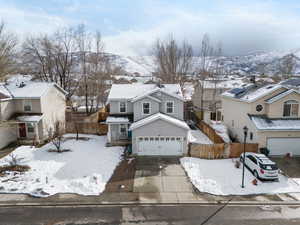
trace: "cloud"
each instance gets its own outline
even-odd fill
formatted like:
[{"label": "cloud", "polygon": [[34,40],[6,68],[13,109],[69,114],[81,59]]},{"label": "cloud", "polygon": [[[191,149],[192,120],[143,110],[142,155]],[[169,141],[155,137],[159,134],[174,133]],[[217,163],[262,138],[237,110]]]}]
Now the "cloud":
[{"label": "cloud", "polygon": [[215,11],[202,11],[194,12],[191,10],[168,7],[166,11],[167,16],[163,16],[162,8],[149,10],[149,16],[162,18],[160,22],[148,28],[133,29],[120,31],[116,34],[104,37],[108,51],[119,53],[126,55],[139,54],[148,54],[151,46],[156,38],[165,38],[171,33],[179,40],[187,39],[194,47],[199,49],[202,37],[204,33],[208,33],[215,43],[218,41],[222,42],[225,54],[233,55],[242,54],[257,50],[279,50],[299,47],[298,42],[300,35],[298,28],[300,24],[300,16],[295,14],[278,11],[273,7],[272,2],[269,2],[261,4],[247,5],[241,7],[236,5],[225,6]]}]

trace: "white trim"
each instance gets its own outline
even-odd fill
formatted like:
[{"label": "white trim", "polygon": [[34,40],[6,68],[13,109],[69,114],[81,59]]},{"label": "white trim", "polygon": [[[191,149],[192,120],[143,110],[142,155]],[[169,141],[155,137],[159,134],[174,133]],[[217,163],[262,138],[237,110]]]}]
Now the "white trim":
[{"label": "white trim", "polygon": [[[283,105],[283,118],[297,118],[299,114],[299,107],[300,105],[298,101],[297,100],[288,100],[284,102]],[[284,109],[285,105],[290,105],[290,114],[289,116],[285,116],[284,113],[285,107]],[[296,105],[298,106],[298,110],[297,115],[292,115],[292,105]],[[293,103],[289,103],[287,102],[292,102],[293,101]]]},{"label": "white trim", "polygon": [[146,98],[148,98],[155,101],[159,103],[161,103],[161,100],[150,95],[144,94],[146,95],[139,96],[131,100],[132,103],[133,101],[133,103],[139,100]]},{"label": "white trim", "polygon": [[[142,115],[151,115],[151,102],[142,102],[142,108],[141,106],[142,110]],[[147,103],[149,104],[149,113],[144,113],[144,103],[148,104]]]},{"label": "white trim", "polygon": [[[166,101],[165,104],[165,113],[168,114],[172,114],[170,115],[175,114],[175,102],[173,101]],[[172,113],[168,113],[167,110],[168,106],[167,108],[167,103],[172,103],[173,104],[172,108],[172,110],[173,108]]]},{"label": "white trim", "polygon": [[[29,100],[25,99],[21,102],[23,102],[23,111],[26,112],[32,112],[33,111],[32,102]],[[29,111],[25,110],[25,105],[27,106],[31,105],[30,106],[31,109]],[[24,103],[30,103],[28,105]]]},{"label": "white trim", "polygon": [[[119,101],[118,104],[118,109],[119,113],[127,113],[127,101]],[[121,103],[125,103],[125,112],[121,112],[120,108],[121,109],[120,107]]]}]

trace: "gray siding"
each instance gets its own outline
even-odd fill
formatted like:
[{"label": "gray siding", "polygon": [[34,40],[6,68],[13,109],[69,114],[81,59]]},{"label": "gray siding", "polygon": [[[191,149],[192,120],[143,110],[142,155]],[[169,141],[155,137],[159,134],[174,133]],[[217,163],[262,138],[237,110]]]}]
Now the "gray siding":
[{"label": "gray siding", "polygon": [[119,110],[119,102],[124,102],[121,100],[117,101],[110,101],[110,114],[132,114],[133,112],[133,105],[130,101],[126,101],[127,105],[126,113],[120,113]]},{"label": "gray siding", "polygon": [[[153,100],[148,97],[146,97],[144,98],[139,100],[135,102],[134,102],[133,106],[134,112],[134,121],[138,121],[138,120],[142,119],[151,115],[159,112],[159,104],[158,102]],[[149,102],[150,104],[150,114],[143,114],[143,110],[142,105],[145,102]]]},{"label": "gray siding", "polygon": [[174,113],[170,114],[167,115],[169,115],[178,119],[183,120],[184,118],[184,103],[183,101],[171,96],[167,95],[163,93],[159,94],[157,93],[152,94],[152,96],[161,100],[162,101],[160,104],[160,109],[159,111],[163,113],[167,114],[166,112],[166,102],[169,101],[173,101],[174,103]]},{"label": "gray siding", "polygon": [[185,137],[185,140],[183,144],[183,150],[184,154],[187,154],[188,145],[187,144],[187,137],[188,131],[185,129],[181,128],[162,120],[158,120],[151,123],[143,126],[136,129],[132,131],[132,140],[133,154],[137,154],[137,143],[136,141],[137,137],[144,136],[166,136]]}]

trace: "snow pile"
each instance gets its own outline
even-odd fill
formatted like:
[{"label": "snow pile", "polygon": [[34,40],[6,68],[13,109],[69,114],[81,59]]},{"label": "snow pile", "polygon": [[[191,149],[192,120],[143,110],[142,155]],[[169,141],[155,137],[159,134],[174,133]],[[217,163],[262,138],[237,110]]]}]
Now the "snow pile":
[{"label": "snow pile", "polygon": [[[102,136],[86,135],[79,135],[90,139],[88,140],[82,140],[68,139],[63,144],[63,149],[70,149],[71,151],[62,153],[48,152],[49,149],[54,149],[54,146],[50,143],[40,148],[36,148],[28,146],[21,146],[12,153],[19,158],[23,158],[21,164],[30,166],[30,170],[22,174],[20,173],[10,172],[5,176],[0,178],[0,193],[25,193],[34,196],[45,197],[59,193],[75,193],[83,195],[98,195],[104,191],[106,184],[112,175],[115,168],[122,159],[123,147],[105,147],[106,141],[106,137]],[[8,156],[0,160],[0,166],[7,164]],[[70,137],[73,135],[65,135]]]},{"label": "snow pile", "polygon": [[216,132],[224,141],[225,143],[229,143],[231,142],[228,131],[227,127],[220,122],[218,121],[211,121],[210,125]]},{"label": "snow pile", "polygon": [[198,130],[190,130],[188,134],[188,137],[189,143],[204,144],[213,144],[213,143],[202,131]]},{"label": "snow pile", "polygon": [[193,93],[194,95],[195,88],[193,84],[191,83],[186,83],[183,88],[183,95],[185,100],[187,101],[191,101],[192,99]]},{"label": "snow pile", "polygon": [[263,194],[270,194],[300,192],[300,185],[295,182],[292,178],[288,178],[282,175],[279,175],[279,182],[270,182],[272,181],[264,182],[258,181],[257,186],[253,185],[252,180],[256,178],[249,171],[246,167],[245,170],[245,188],[241,188],[242,174],[242,167],[238,168],[240,169],[235,168],[234,163],[232,159],[210,160],[201,159],[195,158],[185,157],[180,159],[181,163],[188,175],[188,176],[193,184],[200,192],[204,192],[216,195],[240,195]]}]

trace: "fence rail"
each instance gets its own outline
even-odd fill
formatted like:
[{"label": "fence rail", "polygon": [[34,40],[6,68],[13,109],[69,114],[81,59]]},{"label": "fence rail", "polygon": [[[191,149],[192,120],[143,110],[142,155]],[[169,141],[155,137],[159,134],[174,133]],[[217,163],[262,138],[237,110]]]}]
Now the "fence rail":
[{"label": "fence rail", "polygon": [[223,139],[219,136],[213,128],[204,122],[202,121],[201,121],[197,123],[198,128],[207,136],[208,136],[210,140],[217,144],[225,143]]},{"label": "fence rail", "polygon": [[191,144],[190,147],[190,156],[199,158],[208,159],[220,159],[225,157],[225,153],[224,155],[225,149],[225,144],[223,143],[219,144]]}]

